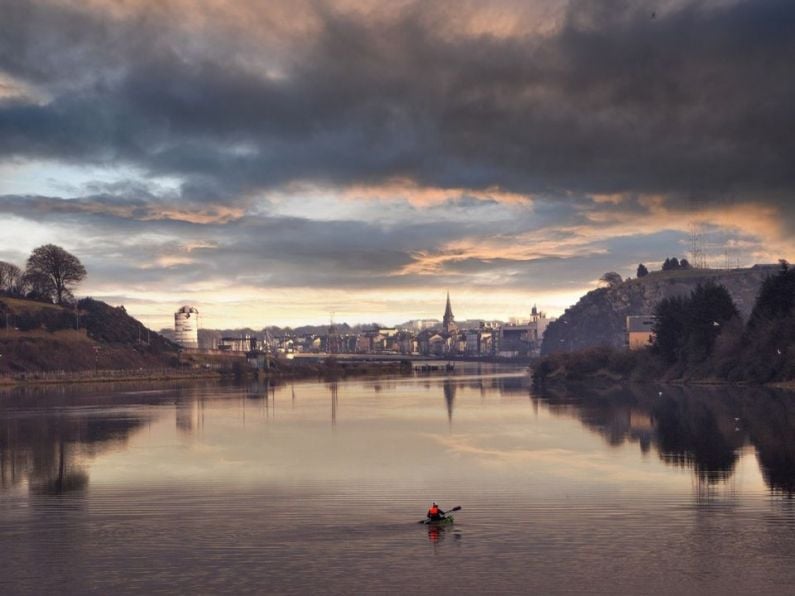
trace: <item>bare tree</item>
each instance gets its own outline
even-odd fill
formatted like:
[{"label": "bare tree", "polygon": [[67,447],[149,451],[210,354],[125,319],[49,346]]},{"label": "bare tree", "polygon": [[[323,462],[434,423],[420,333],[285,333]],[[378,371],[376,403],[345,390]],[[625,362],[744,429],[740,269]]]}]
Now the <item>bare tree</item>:
[{"label": "bare tree", "polygon": [[0,261],[0,290],[12,294],[16,294],[21,291],[22,281],[22,272],[17,266],[7,262]]},{"label": "bare tree", "polygon": [[86,277],[86,271],[79,259],[59,246],[48,244],[36,248],[28,259],[24,278],[35,287],[38,291],[43,293],[48,291],[57,304],[62,304],[65,298],[71,296],[71,289]]}]

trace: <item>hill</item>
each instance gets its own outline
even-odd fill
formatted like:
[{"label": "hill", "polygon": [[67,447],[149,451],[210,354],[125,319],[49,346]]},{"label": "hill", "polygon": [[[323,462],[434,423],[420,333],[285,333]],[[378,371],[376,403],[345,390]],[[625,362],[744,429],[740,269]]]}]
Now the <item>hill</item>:
[{"label": "hill", "polygon": [[751,268],[728,270],[695,269],[653,272],[642,278],[630,279],[611,287],[599,288],[588,293],[546,329],[542,346],[542,355],[585,350],[598,347],[624,348],[626,317],[632,315],[650,315],[661,300],[676,296],[687,296],[699,285],[710,281],[726,287],[743,319],[748,320],[763,281],[778,271],[779,265],[757,265]]},{"label": "hill", "polygon": [[126,313],[123,307],[115,307],[89,298],[79,301],[76,307],[66,308],[44,302],[0,295],[0,375],[56,370],[75,371],[97,369],[128,369],[169,367],[177,364],[178,346],[147,328]]},{"label": "hill", "polygon": [[675,296],[663,299],[655,310],[655,338],[653,344],[643,349],[628,350],[624,347],[603,346],[572,352],[559,351],[546,354],[534,365],[534,380],[539,383],[555,380],[663,381],[713,383],[792,384],[795,379],[795,270],[782,261],[776,273],[767,276],[760,286],[750,314],[737,308],[726,287],[713,282],[699,286],[686,297]]}]

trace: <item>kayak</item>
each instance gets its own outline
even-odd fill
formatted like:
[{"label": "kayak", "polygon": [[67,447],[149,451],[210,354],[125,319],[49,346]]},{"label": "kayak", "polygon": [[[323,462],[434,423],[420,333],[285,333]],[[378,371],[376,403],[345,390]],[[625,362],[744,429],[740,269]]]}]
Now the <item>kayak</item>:
[{"label": "kayak", "polygon": [[422,521],[423,524],[431,526],[446,526],[453,525],[454,521],[453,516],[447,516],[441,519],[433,520],[427,519]]}]

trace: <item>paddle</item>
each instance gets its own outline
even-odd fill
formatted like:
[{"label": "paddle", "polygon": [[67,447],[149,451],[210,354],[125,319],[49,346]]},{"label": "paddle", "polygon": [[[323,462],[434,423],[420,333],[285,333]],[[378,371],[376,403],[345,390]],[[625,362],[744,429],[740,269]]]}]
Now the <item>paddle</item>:
[{"label": "paddle", "polygon": [[[445,516],[446,515],[453,512],[461,510],[463,508],[460,506],[456,506],[451,509],[445,512]],[[421,520],[417,523],[423,524],[427,524],[430,521],[438,521],[436,520],[429,520],[426,516],[426,519]]]}]

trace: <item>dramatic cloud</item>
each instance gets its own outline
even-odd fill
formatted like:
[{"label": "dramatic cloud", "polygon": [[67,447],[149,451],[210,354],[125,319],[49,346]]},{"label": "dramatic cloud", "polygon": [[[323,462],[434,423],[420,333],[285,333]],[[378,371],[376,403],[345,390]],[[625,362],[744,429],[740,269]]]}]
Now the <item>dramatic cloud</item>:
[{"label": "dramatic cloud", "polygon": [[[423,317],[445,286],[471,297],[465,313],[474,317],[483,292],[504,292],[505,317],[522,313],[537,299],[558,310],[562,293],[575,296],[608,268],[630,272],[639,260],[654,261],[686,252],[691,225],[699,224],[719,257],[730,252],[745,263],[793,256],[795,223],[789,204],[795,176],[795,77],[795,5],[784,0],[632,2],[628,0],[457,2],[252,2],[0,0],[0,213],[16,224],[0,242],[0,259],[17,259],[47,232],[86,258],[91,289],[129,296],[124,284],[161,296],[163,307],[190,294],[168,293],[166,286],[224,292],[294,292],[350,291],[349,311],[365,292],[433,292],[421,306]],[[388,312],[392,320],[410,318],[414,312]]]}]

